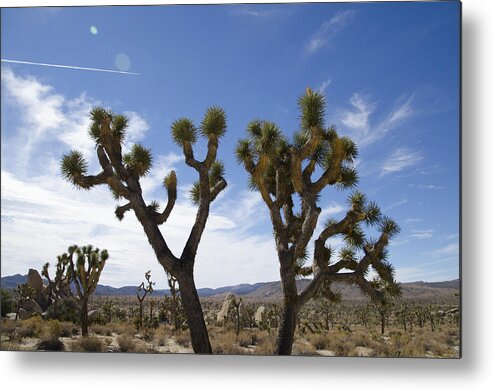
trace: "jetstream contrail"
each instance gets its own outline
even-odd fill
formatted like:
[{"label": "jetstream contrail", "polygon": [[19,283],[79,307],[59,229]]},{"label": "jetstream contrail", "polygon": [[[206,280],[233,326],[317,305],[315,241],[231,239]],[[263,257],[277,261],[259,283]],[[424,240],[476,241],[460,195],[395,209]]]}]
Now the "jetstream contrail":
[{"label": "jetstream contrail", "polygon": [[123,71],[107,69],[97,68],[86,67],[74,66],[54,64],[43,63],[24,61],[17,60],[1,59],[1,62],[10,63],[20,64],[33,65],[51,67],[69,69],[80,70],[93,71],[104,72],[124,74],[135,75],[141,75],[138,73]]}]

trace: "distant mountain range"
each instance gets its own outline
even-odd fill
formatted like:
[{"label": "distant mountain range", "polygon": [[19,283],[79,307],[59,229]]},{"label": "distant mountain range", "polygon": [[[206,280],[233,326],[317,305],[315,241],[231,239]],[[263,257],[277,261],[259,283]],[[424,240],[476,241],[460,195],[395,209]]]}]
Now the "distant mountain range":
[{"label": "distant mountain range", "polygon": [[[273,282],[264,282],[252,284],[242,284],[231,286],[226,286],[213,289],[211,288],[201,288],[197,290],[200,297],[215,297],[219,298],[223,297],[228,293],[232,293],[238,296],[242,296],[246,298],[264,300],[278,300],[282,299],[282,288],[280,280]],[[437,282],[425,282],[421,281],[405,283],[401,283],[403,298],[408,299],[426,299],[449,298],[457,295],[460,288],[460,282],[457,278],[456,280]],[[104,285],[98,285],[95,294],[102,296],[116,296],[135,295],[138,286],[126,286],[118,288]],[[341,294],[344,300],[361,300],[365,299],[364,295],[354,286],[342,283],[338,284],[334,284],[334,290],[338,290]],[[1,288],[12,290],[18,285],[27,282],[27,275],[15,274],[17,275],[2,277],[0,284]],[[170,290],[154,290],[153,296],[170,296]],[[310,281],[307,280],[298,280],[298,288],[301,289]]]}]

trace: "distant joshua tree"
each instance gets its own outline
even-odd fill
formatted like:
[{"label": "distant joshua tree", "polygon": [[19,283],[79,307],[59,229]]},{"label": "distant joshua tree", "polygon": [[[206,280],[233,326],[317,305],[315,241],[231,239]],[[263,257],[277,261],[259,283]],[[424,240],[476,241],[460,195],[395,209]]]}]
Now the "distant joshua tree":
[{"label": "distant joshua tree", "polygon": [[[397,224],[387,217],[383,217],[377,205],[368,201],[361,192],[354,192],[349,198],[349,209],[342,220],[327,220],[322,231],[316,239],[312,267],[305,267],[304,263],[309,257],[307,246],[314,233],[321,209],[318,205],[322,190],[331,186],[342,189],[355,187],[358,178],[354,163],[357,153],[357,147],[351,139],[339,136],[334,127],[324,128],[325,96],[308,88],[298,102],[301,115],[301,127],[291,141],[284,137],[277,125],[266,120],[254,120],[247,125],[248,138],[239,141],[236,150],[237,159],[245,168],[248,173],[252,189],[258,190],[268,208],[274,232],[283,290],[283,310],[275,353],[282,355],[291,354],[297,315],[301,307],[316,294],[322,285],[329,296],[331,282],[338,281],[354,284],[375,300],[381,300],[382,294],[365,277],[371,266],[381,278],[391,284],[395,284],[393,267],[386,260],[386,248],[390,239],[400,231]],[[326,246],[326,240],[337,235],[343,235],[346,245],[337,255],[332,248]],[[381,236],[377,239],[366,239],[361,223],[378,227]],[[298,292],[295,280],[298,275],[307,276],[313,274],[313,278],[303,291]],[[318,178],[311,179],[318,172],[317,168],[322,171]]]},{"label": "distant joshua tree", "polygon": [[[145,285],[145,282],[142,282],[137,289],[136,293],[139,303],[139,315],[137,325],[137,331],[143,326],[143,304],[145,299],[147,295],[153,293],[153,286],[156,283],[150,281],[151,275],[149,270],[145,274],[145,278],[147,282],[147,285]],[[152,311],[151,313],[151,321],[152,319]]]},{"label": "distant joshua tree", "polygon": [[[82,335],[84,337],[88,336],[88,303],[89,299],[96,289],[99,279],[109,255],[106,249],[101,251],[97,248],[93,248],[91,245],[80,247],[74,245],[68,248],[68,252],[60,256],[68,262],[67,274],[68,278],[74,282],[77,294],[81,304],[81,309],[80,316]],[[74,262],[74,257],[76,258]]]},{"label": "distant joshua tree", "polygon": [[[194,267],[197,251],[209,214],[211,204],[227,184],[224,178],[224,165],[216,157],[219,141],[226,131],[226,116],[222,108],[214,107],[208,108],[198,130],[189,118],[178,119],[172,123],[171,131],[174,142],[182,148],[185,159],[185,163],[197,171],[199,179],[193,186],[191,193],[192,200],[198,207],[196,219],[182,253],[178,257],[173,254],[161,232],[159,226],[166,222],[173,209],[177,196],[177,177],[173,170],[163,179],[163,186],[167,191],[168,199],[166,207],[160,213],[158,201],[146,203],[143,197],[140,179],[150,172],[153,160],[150,150],[139,144],[134,144],[128,153],[121,154],[129,119],[122,115],[117,115],[108,110],[98,107],[91,111],[91,120],[90,135],[95,142],[99,163],[102,169],[97,175],[88,175],[88,164],[80,152],[74,150],[63,156],[61,163],[62,174],[69,181],[79,188],[88,189],[98,185],[108,185],[117,200],[124,199],[126,203],[116,208],[115,214],[121,221],[127,211],[133,210],[145,233],[158,261],[166,272],[174,276],[179,283],[183,307],[190,331],[191,341],[194,352],[208,354],[212,351],[204,318],[194,280]],[[199,134],[207,140],[207,150],[205,159],[200,161],[195,158],[193,148]]]}]

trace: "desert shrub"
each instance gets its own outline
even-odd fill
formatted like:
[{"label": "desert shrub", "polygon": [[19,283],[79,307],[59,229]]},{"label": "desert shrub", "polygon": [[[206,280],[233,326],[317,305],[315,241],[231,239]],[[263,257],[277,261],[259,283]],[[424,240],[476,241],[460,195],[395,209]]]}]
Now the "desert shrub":
[{"label": "desert shrub", "polygon": [[308,337],[308,339],[312,346],[317,350],[326,350],[328,345],[327,335],[319,334],[313,334]]},{"label": "desert shrub", "polygon": [[71,337],[78,334],[79,332],[79,328],[72,323],[70,322],[59,322],[60,328],[60,337]]},{"label": "desert shrub", "polygon": [[4,289],[1,289],[1,302],[0,300],[1,308],[1,316],[4,317],[9,313],[14,312],[15,308],[14,301],[10,292]]},{"label": "desert shrub", "polygon": [[18,342],[7,341],[3,341],[1,342],[0,343],[0,350],[5,351],[19,351],[21,350],[20,346]]},{"label": "desert shrub", "polygon": [[7,320],[3,320],[2,323],[1,330],[1,334],[6,337],[11,341],[15,339],[16,337],[16,331],[17,325],[15,321]]},{"label": "desert shrub", "polygon": [[108,326],[97,323],[92,325],[91,324],[90,328],[93,333],[104,336],[112,336],[112,330]]},{"label": "desert shrub", "polygon": [[191,343],[189,334],[183,333],[177,333],[175,337],[175,341],[180,345],[184,347],[189,347]]},{"label": "desert shrub", "polygon": [[134,352],[136,348],[136,344],[132,336],[128,335],[129,334],[125,334],[123,335],[119,335],[116,340],[119,348],[121,352]]},{"label": "desert shrub", "polygon": [[167,343],[166,342],[170,337],[170,333],[168,329],[164,326],[160,326],[156,331],[154,335],[154,339],[158,346],[163,346]]},{"label": "desert shrub", "polygon": [[292,350],[292,354],[295,355],[309,355],[311,356],[316,355],[315,351],[316,351],[314,347],[310,344],[306,342],[302,341],[295,341],[293,344]]},{"label": "desert shrub", "polygon": [[64,346],[63,342],[56,338],[44,338],[40,340],[40,341],[36,346],[37,351],[38,350],[49,351],[62,351],[64,350]]},{"label": "desert shrub", "polygon": [[46,314],[46,319],[55,319],[61,321],[67,322],[78,323],[80,319],[80,306],[78,300],[73,297],[65,298],[59,301],[54,303],[47,309]]},{"label": "desert shrub", "polygon": [[247,347],[251,345],[254,345],[252,334],[242,333],[238,336],[238,344],[242,347]]},{"label": "desert shrub", "polygon": [[89,336],[87,337],[82,337],[76,341],[72,345],[71,350],[77,352],[102,352],[104,347],[104,343],[98,338],[93,336]]},{"label": "desert shrub", "polygon": [[272,336],[267,336],[259,339],[258,345],[255,349],[254,354],[259,355],[273,355],[275,348],[275,342],[276,344],[275,336],[271,335]]},{"label": "desert shrub", "polygon": [[38,316],[34,316],[21,322],[21,325],[18,333],[20,337],[39,337],[43,329],[43,320]]}]

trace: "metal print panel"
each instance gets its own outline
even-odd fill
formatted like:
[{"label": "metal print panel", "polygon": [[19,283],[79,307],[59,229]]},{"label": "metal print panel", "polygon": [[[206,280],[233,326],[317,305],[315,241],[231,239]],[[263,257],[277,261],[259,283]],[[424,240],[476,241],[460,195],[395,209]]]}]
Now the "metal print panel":
[{"label": "metal print panel", "polygon": [[1,349],[11,351],[38,351],[449,358],[460,358],[460,5],[457,1],[292,4],[2,8],[1,205]]}]

